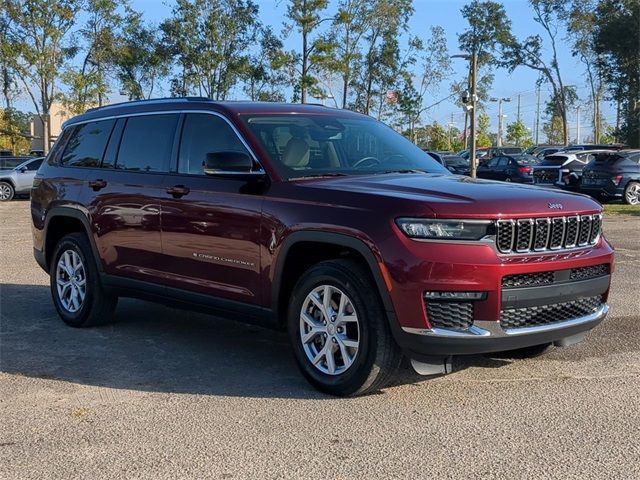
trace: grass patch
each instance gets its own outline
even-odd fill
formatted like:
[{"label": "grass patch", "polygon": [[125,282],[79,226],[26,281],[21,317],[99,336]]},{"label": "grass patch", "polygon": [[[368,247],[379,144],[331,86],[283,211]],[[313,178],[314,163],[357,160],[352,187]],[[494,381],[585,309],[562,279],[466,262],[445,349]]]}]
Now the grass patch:
[{"label": "grass patch", "polygon": [[613,204],[604,204],[604,210],[606,214],[615,215],[627,215],[640,216],[640,205]]}]

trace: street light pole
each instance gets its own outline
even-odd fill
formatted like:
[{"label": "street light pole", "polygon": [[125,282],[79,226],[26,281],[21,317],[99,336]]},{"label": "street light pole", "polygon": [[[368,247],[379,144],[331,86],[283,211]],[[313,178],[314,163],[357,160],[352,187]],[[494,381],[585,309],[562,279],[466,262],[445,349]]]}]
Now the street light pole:
[{"label": "street light pole", "polygon": [[477,97],[476,93],[477,55],[474,50],[471,56],[471,101],[470,134],[471,138],[470,155],[470,175],[472,178],[476,178],[477,165],[476,162],[476,111]]},{"label": "street light pole", "polygon": [[498,129],[496,145],[498,147],[502,147],[503,122],[504,115],[502,109],[502,102],[511,102],[511,99],[505,97],[503,98],[490,98],[490,101],[495,102],[497,101],[499,105],[498,124]]}]

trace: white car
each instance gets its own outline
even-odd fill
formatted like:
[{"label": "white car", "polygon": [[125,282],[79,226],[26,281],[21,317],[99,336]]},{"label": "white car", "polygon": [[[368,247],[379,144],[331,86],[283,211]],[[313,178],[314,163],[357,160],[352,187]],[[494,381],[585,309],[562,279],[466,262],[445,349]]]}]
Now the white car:
[{"label": "white car", "polygon": [[12,200],[16,194],[28,194],[32,186],[35,175],[45,157],[41,157],[28,160],[11,169],[0,170],[0,201],[4,202]]}]

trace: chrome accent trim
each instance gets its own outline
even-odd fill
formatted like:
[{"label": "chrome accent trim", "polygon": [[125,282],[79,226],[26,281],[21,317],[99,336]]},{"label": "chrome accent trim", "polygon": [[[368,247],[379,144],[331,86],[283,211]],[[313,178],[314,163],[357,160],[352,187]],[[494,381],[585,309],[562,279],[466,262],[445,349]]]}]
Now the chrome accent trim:
[{"label": "chrome accent trim", "polygon": [[[245,140],[236,127],[226,116],[219,112],[213,110],[199,109],[178,109],[174,110],[162,110],[146,112],[134,112],[108,116],[92,118],[71,123],[73,119],[68,121],[63,124],[63,129],[70,127],[88,123],[108,120],[141,116],[175,114],[187,114],[191,113],[202,114],[209,114],[223,119],[231,128],[253,159],[259,166],[259,170],[253,170],[249,172],[238,172],[226,171],[225,174],[231,174],[235,173],[247,175],[248,174],[258,174],[262,175],[266,173],[257,156]],[[179,172],[167,172],[171,174],[175,173],[179,174]],[[164,171],[159,173],[167,174]]]},{"label": "chrome accent trim", "polygon": [[[559,250],[563,249],[566,231],[566,217],[553,217],[551,220],[551,234],[550,241],[548,249],[551,250]],[[562,232],[558,246],[552,246],[551,244],[553,237],[554,228],[556,228],[555,225],[557,223],[559,224],[561,222],[555,222],[556,219],[560,219],[562,224]]]},{"label": "chrome accent trim", "polygon": [[546,238],[544,243],[544,247],[540,248],[535,248],[535,240],[536,238],[534,234],[534,243],[532,244],[534,252],[542,252],[547,250],[549,244],[551,232],[551,219],[548,217],[544,218],[535,218],[535,228],[537,234],[538,223],[546,223],[547,227],[547,231]]},{"label": "chrome accent trim", "polygon": [[[573,248],[577,245],[579,237],[580,231],[580,215],[572,215],[566,217],[565,224],[565,241],[563,247],[566,248]],[[570,219],[575,219],[576,223],[576,233],[572,243],[568,243],[570,239],[569,240],[568,233],[568,227]]]},{"label": "chrome accent trim", "polygon": [[[512,219],[499,219],[496,223],[496,246],[498,251],[505,253],[509,253],[513,252],[513,248],[516,241],[515,234],[515,228],[516,222]],[[503,224],[510,224],[511,228],[511,233],[510,235],[511,239],[511,243],[509,249],[502,250],[499,245],[500,225]]]},{"label": "chrome accent trim", "polygon": [[546,332],[575,326],[600,320],[604,318],[608,314],[609,308],[608,304],[604,303],[594,313],[562,322],[550,324],[528,327],[524,327],[512,329],[503,329],[506,335],[512,336]]},{"label": "chrome accent trim", "polygon": [[[588,214],[586,215],[580,215],[580,227],[577,242],[578,240],[577,246],[581,247],[589,245],[590,240],[591,236],[591,232],[593,227],[593,215]],[[589,229],[587,234],[587,238],[586,242],[580,242],[580,238],[582,231],[582,225],[588,218],[589,224]]]},{"label": "chrome accent trim", "polygon": [[426,328],[402,327],[402,331],[411,334],[434,337],[468,339],[482,337],[491,337],[498,338],[503,337],[524,335],[548,332],[581,325],[598,322],[604,319],[607,315],[609,311],[609,304],[603,303],[594,313],[584,316],[561,322],[551,324],[529,327],[524,327],[513,329],[503,329],[500,325],[500,321],[474,321],[474,325],[465,331],[458,331],[439,328]]},{"label": "chrome accent trim", "polygon": [[532,243],[534,236],[535,230],[534,225],[535,227],[535,221],[531,218],[527,219],[521,219],[517,220],[518,230],[521,225],[528,223],[530,228],[529,237],[528,243],[526,249],[520,249],[518,245],[518,232],[516,232],[515,239],[515,249],[517,253],[522,253],[526,252],[531,251],[533,246]]}]

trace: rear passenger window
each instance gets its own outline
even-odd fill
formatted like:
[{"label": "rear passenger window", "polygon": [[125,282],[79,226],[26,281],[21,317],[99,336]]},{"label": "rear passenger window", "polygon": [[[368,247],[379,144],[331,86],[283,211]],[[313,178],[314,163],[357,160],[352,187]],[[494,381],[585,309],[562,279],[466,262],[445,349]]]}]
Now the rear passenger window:
[{"label": "rear passenger window", "polygon": [[187,114],[185,118],[180,146],[178,173],[193,174],[204,174],[203,168],[205,164],[207,153],[214,153],[231,151],[249,154],[237,135],[225,120],[215,115],[207,114]]},{"label": "rear passenger window", "polygon": [[83,167],[99,167],[110,135],[115,122],[114,120],[106,120],[104,121],[91,122],[77,126],[72,134],[70,139],[66,146],[61,162],[64,166]]},{"label": "rear passenger window", "polygon": [[175,131],[178,119],[178,114],[162,114],[131,117],[127,119],[121,141],[115,168],[132,171],[157,172],[169,172],[171,155]]}]

